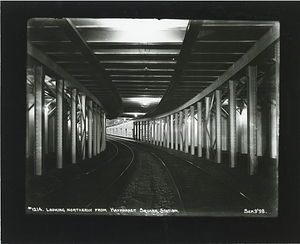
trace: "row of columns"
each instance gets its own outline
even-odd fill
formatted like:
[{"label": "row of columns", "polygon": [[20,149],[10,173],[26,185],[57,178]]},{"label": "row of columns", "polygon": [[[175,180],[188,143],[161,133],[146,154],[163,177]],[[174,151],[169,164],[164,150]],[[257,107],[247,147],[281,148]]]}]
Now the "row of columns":
[{"label": "row of columns", "polygon": [[[71,144],[71,163],[75,165],[78,157],[78,149],[80,147],[81,157],[84,161],[86,154],[86,132],[88,132],[88,158],[95,156],[105,150],[106,144],[105,122],[106,120],[105,115],[98,105],[93,103],[93,102],[90,98],[87,102],[87,115],[86,112],[86,96],[82,94],[78,100],[78,90],[75,88],[70,91],[70,99],[71,107],[70,116],[71,128],[70,132]],[[44,86],[45,80],[44,67],[41,65],[34,68],[34,81],[35,85],[34,94],[34,119],[35,129],[34,166],[35,175],[42,176],[44,166],[45,156],[48,152],[48,112],[45,108]],[[56,79],[56,129],[52,132],[56,134],[56,166],[59,170],[63,168],[64,139],[67,119],[64,112],[64,79]],[[80,105],[81,110],[80,117],[80,127],[77,120],[77,112],[78,102]]]},{"label": "row of columns", "polygon": [[[181,151],[195,155],[195,148],[197,145],[197,156],[202,158],[202,148],[205,147],[205,157],[210,160],[214,158],[217,163],[222,163],[222,106],[221,102],[222,94],[222,90],[216,90],[212,95],[204,97],[205,107],[205,114],[202,114],[202,101],[199,101],[190,107],[165,117],[146,121],[138,121],[134,122],[134,139],[143,141]],[[258,171],[257,156],[257,123],[256,119],[257,115],[257,66],[247,66],[247,76],[248,80],[247,87],[247,99],[248,103],[247,108],[247,127],[248,149],[248,173],[251,175],[256,175]],[[237,146],[236,103],[236,82],[230,79],[228,82],[229,94],[228,93],[229,106],[229,167],[233,168],[237,167]],[[197,138],[195,142],[195,124],[194,120],[195,114],[195,104],[197,112]],[[211,119],[213,108],[215,119],[215,131],[212,132]],[[190,126],[190,143],[188,143],[188,132]],[[215,141],[212,141],[212,133],[215,133]]]}]

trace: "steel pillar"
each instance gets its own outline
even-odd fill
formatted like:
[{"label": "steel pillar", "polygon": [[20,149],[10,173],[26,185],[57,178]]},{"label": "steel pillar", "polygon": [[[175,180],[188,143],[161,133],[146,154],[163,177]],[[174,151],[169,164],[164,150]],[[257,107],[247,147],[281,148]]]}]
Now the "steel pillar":
[{"label": "steel pillar", "polygon": [[247,69],[248,82],[247,85],[247,101],[248,105],[247,110],[247,129],[248,149],[248,173],[251,175],[257,175],[258,171],[257,152],[257,67],[255,66],[248,66]]},{"label": "steel pillar", "polygon": [[140,124],[140,131],[141,137],[140,135],[140,140],[143,141],[143,121],[141,121]]},{"label": "steel pillar", "polygon": [[139,122],[136,122],[136,140],[139,140],[140,131],[138,130],[140,130],[140,126]]},{"label": "steel pillar", "polygon": [[146,125],[146,121],[144,121],[143,124],[143,141],[146,142],[146,128],[147,130]]},{"label": "steel pillar", "polygon": [[103,138],[104,150],[106,150],[106,115],[107,114],[103,113]]},{"label": "steel pillar", "polygon": [[185,153],[188,153],[188,145],[189,147],[188,142],[188,125],[189,127],[188,122],[188,109],[183,110],[185,111],[184,121],[185,127],[184,126],[185,132]]},{"label": "steel pillar", "polygon": [[56,130],[57,134],[56,139],[56,165],[58,169],[62,169],[63,163],[63,129],[64,125],[63,114],[63,107],[64,87],[64,80],[58,79],[56,81]]},{"label": "steel pillar", "polygon": [[183,151],[183,111],[180,111],[179,114],[179,137],[180,147],[180,151]]},{"label": "steel pillar", "polygon": [[170,135],[171,139],[170,137],[171,149],[175,148],[174,147],[174,131],[173,127],[174,129],[173,124],[173,115],[174,114],[170,115]]},{"label": "steel pillar", "polygon": [[144,141],[144,130],[145,132],[144,127],[144,121],[142,121],[141,124],[141,141]]},{"label": "steel pillar", "polygon": [[150,122],[148,119],[147,124],[147,142],[150,143],[151,142],[150,137]]},{"label": "steel pillar", "polygon": [[136,139],[136,122],[133,122],[133,135],[132,136],[135,141]]},{"label": "steel pillar", "polygon": [[147,123],[148,122],[144,121],[144,141],[147,142]]},{"label": "steel pillar", "polygon": [[175,113],[175,122],[174,120],[175,126],[175,150],[178,150],[178,136],[179,132],[178,127],[178,113]]},{"label": "steel pillar", "polygon": [[230,168],[234,168],[237,167],[237,162],[236,135],[236,82],[232,80],[229,80],[228,85],[229,83],[229,164]]},{"label": "steel pillar", "polygon": [[160,146],[163,146],[164,138],[164,119],[162,119],[160,125],[161,138],[159,139],[161,139],[160,142]]},{"label": "steel pillar", "polygon": [[44,152],[43,148],[44,132],[43,127],[44,121],[44,114],[43,116],[44,110],[44,67],[42,66],[35,66],[34,76],[35,82],[35,107],[34,105],[35,112],[34,110],[35,118],[35,141],[34,162],[35,162],[34,167],[35,175],[41,176],[43,172]]},{"label": "steel pillar", "polygon": [[142,141],[145,141],[145,121],[143,121],[142,124]]},{"label": "steel pillar", "polygon": [[154,144],[157,145],[158,143],[158,130],[159,132],[158,123],[157,125],[156,120],[154,120],[154,131],[155,129],[154,138]]},{"label": "steel pillar", "polygon": [[49,122],[48,117],[48,107],[45,107],[44,110],[44,146],[45,154],[48,154],[48,141],[49,143],[48,134],[48,130],[49,132],[48,126]]},{"label": "steel pillar", "polygon": [[[104,130],[105,132],[104,123],[104,112],[101,112],[101,118],[100,116],[101,123],[100,121],[101,125],[101,152],[103,152],[105,150],[104,145],[105,147],[104,142]],[[112,133],[114,134],[114,129],[112,129]]]},{"label": "steel pillar", "polygon": [[141,121],[137,123],[139,123],[139,141],[142,141],[142,122]]},{"label": "steel pillar", "polygon": [[101,150],[101,110],[99,107],[97,110],[97,115],[96,113],[97,119],[97,154],[100,154]]},{"label": "steel pillar", "polygon": [[133,125],[133,139],[136,140],[137,140],[137,122],[134,122]]},{"label": "steel pillar", "polygon": [[192,106],[194,105],[190,106],[190,110],[191,124],[191,129],[190,133],[191,141],[191,155],[195,155],[195,133],[194,118],[194,106]]},{"label": "steel pillar", "polygon": [[135,140],[138,140],[138,122],[135,122]]},{"label": "steel pillar", "polygon": [[153,120],[151,120],[149,125],[151,129],[150,131],[150,135],[148,136],[150,136],[149,141],[150,144],[153,144],[154,130],[154,125]]},{"label": "steel pillar", "polygon": [[221,163],[222,145],[222,130],[221,111],[221,102],[222,92],[221,90],[217,90],[215,91],[216,103],[216,161],[217,163]]},{"label": "steel pillar", "polygon": [[97,154],[97,107],[98,106],[94,105],[93,112],[93,156],[96,156]]},{"label": "steel pillar", "polygon": [[280,66],[279,68],[280,60],[280,56],[279,58],[280,52],[280,45],[279,41],[274,45],[275,67],[275,99],[271,99],[270,118],[270,157],[276,159],[278,156],[278,148],[279,122],[279,76]]},{"label": "steel pillar", "polygon": [[197,124],[197,141],[198,153],[198,157],[202,157],[202,102],[197,102],[197,121],[198,119]]},{"label": "steel pillar", "polygon": [[210,134],[211,130],[210,129],[210,97],[205,97],[205,105],[206,107],[205,112],[206,114],[205,119],[205,134],[206,152],[206,159],[210,159],[210,137],[211,139]]},{"label": "steel pillar", "polygon": [[87,96],[83,95],[81,97],[81,145],[82,159],[85,160],[86,156],[86,97]]},{"label": "steel pillar", "polygon": [[136,122],[136,140],[139,140],[139,122]]},{"label": "steel pillar", "polygon": [[71,160],[72,164],[76,164],[76,156],[77,138],[77,99],[77,88],[76,90],[75,88],[71,90]]},{"label": "steel pillar", "polygon": [[93,107],[93,102],[94,101],[90,100],[88,102],[88,158],[92,158],[92,145],[93,129],[93,116],[92,112],[93,108],[92,105]]},{"label": "steel pillar", "polygon": [[132,136],[132,137],[135,141],[136,136],[135,138],[135,130],[136,132],[135,127],[135,122],[133,122]]},{"label": "steel pillar", "polygon": [[166,119],[166,145],[168,149],[170,146],[170,123],[169,125],[170,121],[169,116],[167,116]]}]

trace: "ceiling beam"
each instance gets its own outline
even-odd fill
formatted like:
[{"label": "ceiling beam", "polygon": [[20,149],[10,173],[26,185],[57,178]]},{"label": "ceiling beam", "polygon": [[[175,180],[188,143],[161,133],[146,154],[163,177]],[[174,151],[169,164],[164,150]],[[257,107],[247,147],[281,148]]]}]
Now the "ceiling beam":
[{"label": "ceiling beam", "polygon": [[123,110],[123,107],[121,98],[110,77],[107,74],[105,70],[98,59],[96,57],[93,52],[87,44],[74,25],[70,19],[66,18],[63,19],[58,19],[57,18],[56,23],[64,33],[80,51],[93,67],[101,76],[106,84],[110,89],[112,92],[118,107],[117,112],[119,114],[121,114]]},{"label": "ceiling beam", "polygon": [[[190,100],[179,107],[167,113],[161,114],[156,118],[159,118],[175,113],[184,109],[194,104],[210,94],[223,85],[233,76],[237,73],[244,68],[257,57],[268,47],[278,40],[280,36],[279,25],[277,22],[273,27],[268,30],[257,42],[253,47],[249,49],[247,53],[243,56],[236,62],[223,74],[217,79],[209,86]],[[147,120],[150,118],[146,118],[143,120]]]},{"label": "ceiling beam", "polygon": [[200,21],[192,20],[189,23],[182,45],[182,46],[174,72],[171,81],[167,90],[162,99],[157,107],[161,106],[164,102],[168,95],[175,89],[176,85],[178,82],[184,67],[190,54],[192,51],[193,44],[196,42],[197,38],[202,26],[203,22],[204,21]]},{"label": "ceiling beam", "polygon": [[56,63],[43,53],[32,45],[30,41],[27,41],[27,53],[31,56],[50,69],[58,75],[63,78],[70,83],[79,90],[84,93],[96,103],[103,109],[105,110],[105,109],[101,102],[87,89],[72,76],[58,65]]}]

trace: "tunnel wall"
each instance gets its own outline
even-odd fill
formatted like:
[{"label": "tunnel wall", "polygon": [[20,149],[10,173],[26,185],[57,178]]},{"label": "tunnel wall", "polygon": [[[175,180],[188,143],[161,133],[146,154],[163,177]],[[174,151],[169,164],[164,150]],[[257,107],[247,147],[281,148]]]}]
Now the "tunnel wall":
[{"label": "tunnel wall", "polygon": [[122,124],[117,125],[108,127],[106,128],[107,132],[107,134],[111,135],[115,135],[129,138],[133,138],[133,121],[129,121]]},{"label": "tunnel wall", "polygon": [[35,60],[34,64],[28,65],[27,72],[27,96],[26,127],[26,169],[29,177],[33,175],[40,176],[53,169],[61,169],[65,167],[69,164],[75,164],[87,158],[95,157],[106,149],[106,136],[105,132],[106,122],[106,112],[102,107],[100,102],[89,97],[85,93],[71,85],[57,75],[48,76],[45,72],[48,72],[44,65]]},{"label": "tunnel wall", "polygon": [[[257,119],[257,156],[267,156],[267,147],[268,141],[269,125],[270,121],[267,121],[269,116],[267,114],[263,114],[259,106],[258,108]],[[237,152],[243,154],[247,154],[247,145],[248,147],[247,138],[247,109],[245,109],[240,113],[236,111],[236,117],[237,135],[236,133],[237,141]],[[133,121],[124,123],[115,126],[107,127],[107,134],[125,137],[133,139]],[[222,148],[223,152],[228,150],[228,119],[223,117],[222,118]],[[191,127],[189,122],[188,131],[188,145],[191,146]],[[211,121],[211,132],[216,130],[215,122],[215,117],[213,117]],[[198,130],[195,128],[194,135],[194,139],[196,142]],[[212,132],[212,140],[214,141],[216,138],[216,134]],[[159,132],[158,136],[158,140],[161,140],[161,135]],[[195,126],[197,123],[197,117],[194,120]],[[175,129],[173,132],[173,138],[175,138]],[[202,141],[204,141],[204,135],[202,135]],[[202,121],[202,127],[204,126]],[[269,110],[265,112],[270,112]]]}]

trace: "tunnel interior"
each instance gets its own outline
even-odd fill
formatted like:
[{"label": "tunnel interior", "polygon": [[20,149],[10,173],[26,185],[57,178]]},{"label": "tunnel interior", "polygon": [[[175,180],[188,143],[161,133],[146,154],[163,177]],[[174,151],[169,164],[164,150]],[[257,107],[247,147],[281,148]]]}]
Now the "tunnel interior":
[{"label": "tunnel interior", "polygon": [[259,169],[259,165],[272,164],[277,178],[279,125],[279,23],[274,21],[242,21],[155,19],[135,19],[33,18],[27,22],[27,73],[26,174],[27,178],[42,177],[50,172],[72,166],[103,154],[107,152],[107,141],[109,136],[116,136],[175,150],[196,157],[219,163],[226,162],[228,168],[237,168],[241,159],[247,163],[247,175],[253,176],[263,174]]}]

